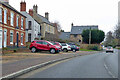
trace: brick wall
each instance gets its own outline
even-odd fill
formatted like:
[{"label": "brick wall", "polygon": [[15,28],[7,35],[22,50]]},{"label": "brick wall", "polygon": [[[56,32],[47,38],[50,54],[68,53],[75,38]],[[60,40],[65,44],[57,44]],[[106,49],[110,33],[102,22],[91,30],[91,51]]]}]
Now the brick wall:
[{"label": "brick wall", "polygon": [[[26,27],[25,24],[25,19],[26,21],[25,17],[18,13],[12,10],[7,7],[6,8],[3,4],[2,6],[2,24],[4,25],[0,26],[1,28],[2,26],[3,34],[3,38],[2,42],[3,40],[2,44],[4,47],[4,31],[6,28],[7,32],[7,46],[14,46],[14,45],[16,42],[16,36],[17,38],[16,34],[19,33],[19,43],[18,41],[19,46],[25,46],[25,27]],[[4,24],[4,9],[8,10],[7,11],[7,24]],[[11,26],[10,21],[11,14],[10,16],[11,12],[15,13],[14,14],[14,18],[13,22],[14,20],[13,24],[14,22],[13,26]],[[19,29],[16,29],[16,16],[19,15]],[[13,32],[13,44],[10,44],[10,33],[11,29]],[[23,41],[23,45],[21,45],[21,33],[23,33],[24,34]],[[21,29],[21,18],[23,18],[24,19],[23,24],[23,29]],[[1,23],[0,22],[0,24],[1,24]]]}]

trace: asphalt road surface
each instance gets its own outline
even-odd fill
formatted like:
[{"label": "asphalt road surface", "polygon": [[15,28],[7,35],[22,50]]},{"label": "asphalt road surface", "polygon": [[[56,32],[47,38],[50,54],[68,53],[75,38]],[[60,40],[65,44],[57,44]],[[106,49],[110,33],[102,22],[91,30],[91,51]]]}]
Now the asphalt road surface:
[{"label": "asphalt road surface", "polygon": [[28,73],[19,77],[20,78],[117,78],[118,76],[118,52],[116,49],[114,53],[105,53],[105,52],[94,54],[84,56],[80,56],[72,59],[63,61],[53,64],[50,65],[43,68],[38,69],[34,71]]}]

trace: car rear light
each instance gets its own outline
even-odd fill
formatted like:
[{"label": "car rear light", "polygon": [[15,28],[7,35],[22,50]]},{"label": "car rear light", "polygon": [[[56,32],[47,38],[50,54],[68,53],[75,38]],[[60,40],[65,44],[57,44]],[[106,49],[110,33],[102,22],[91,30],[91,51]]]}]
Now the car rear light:
[{"label": "car rear light", "polygon": [[68,46],[68,48],[71,48],[71,46]]}]

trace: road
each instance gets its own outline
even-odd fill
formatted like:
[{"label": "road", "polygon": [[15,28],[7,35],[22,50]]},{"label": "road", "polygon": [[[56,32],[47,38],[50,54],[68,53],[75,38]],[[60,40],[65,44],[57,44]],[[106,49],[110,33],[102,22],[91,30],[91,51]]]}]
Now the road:
[{"label": "road", "polygon": [[115,52],[116,53],[105,53],[105,52],[93,54],[84,56],[80,56],[69,60],[67,60],[53,64],[39,69],[26,74],[19,77],[20,78],[117,78],[118,76],[118,53],[116,49]]}]

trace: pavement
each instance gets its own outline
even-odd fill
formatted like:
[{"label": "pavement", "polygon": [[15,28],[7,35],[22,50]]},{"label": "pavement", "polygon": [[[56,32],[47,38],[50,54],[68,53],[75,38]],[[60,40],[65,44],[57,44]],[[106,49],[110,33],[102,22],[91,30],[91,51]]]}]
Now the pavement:
[{"label": "pavement", "polygon": [[[70,54],[70,52],[68,53],[54,54],[42,54],[36,53],[36,55],[35,57],[33,53],[31,57],[29,57],[30,54],[25,53],[28,55],[24,58],[20,59],[17,60],[18,56],[14,61],[14,57],[11,58],[13,59],[9,58],[8,59],[7,58],[8,62],[2,63],[2,76],[7,76],[8,75],[16,72],[30,67],[33,66],[44,63],[50,61],[58,59],[66,58],[67,57],[78,56],[82,55],[80,56],[87,55],[96,53],[98,52],[92,52],[80,51],[75,53],[71,52]],[[5,55],[3,59],[4,62],[4,58],[6,60],[5,56],[11,56],[10,54],[6,55]],[[17,56],[15,54],[13,55],[12,53],[12,57],[13,56]],[[20,54],[19,57],[22,57]],[[9,61],[10,60],[12,61]]]},{"label": "pavement", "polygon": [[117,52],[115,53],[107,53],[107,54],[104,52],[100,52],[102,53],[91,54],[93,55],[80,56],[73,58],[69,60],[64,61],[59,63],[48,66],[44,68],[41,68],[37,70],[31,72],[21,76],[18,78],[118,78],[118,56]]}]

